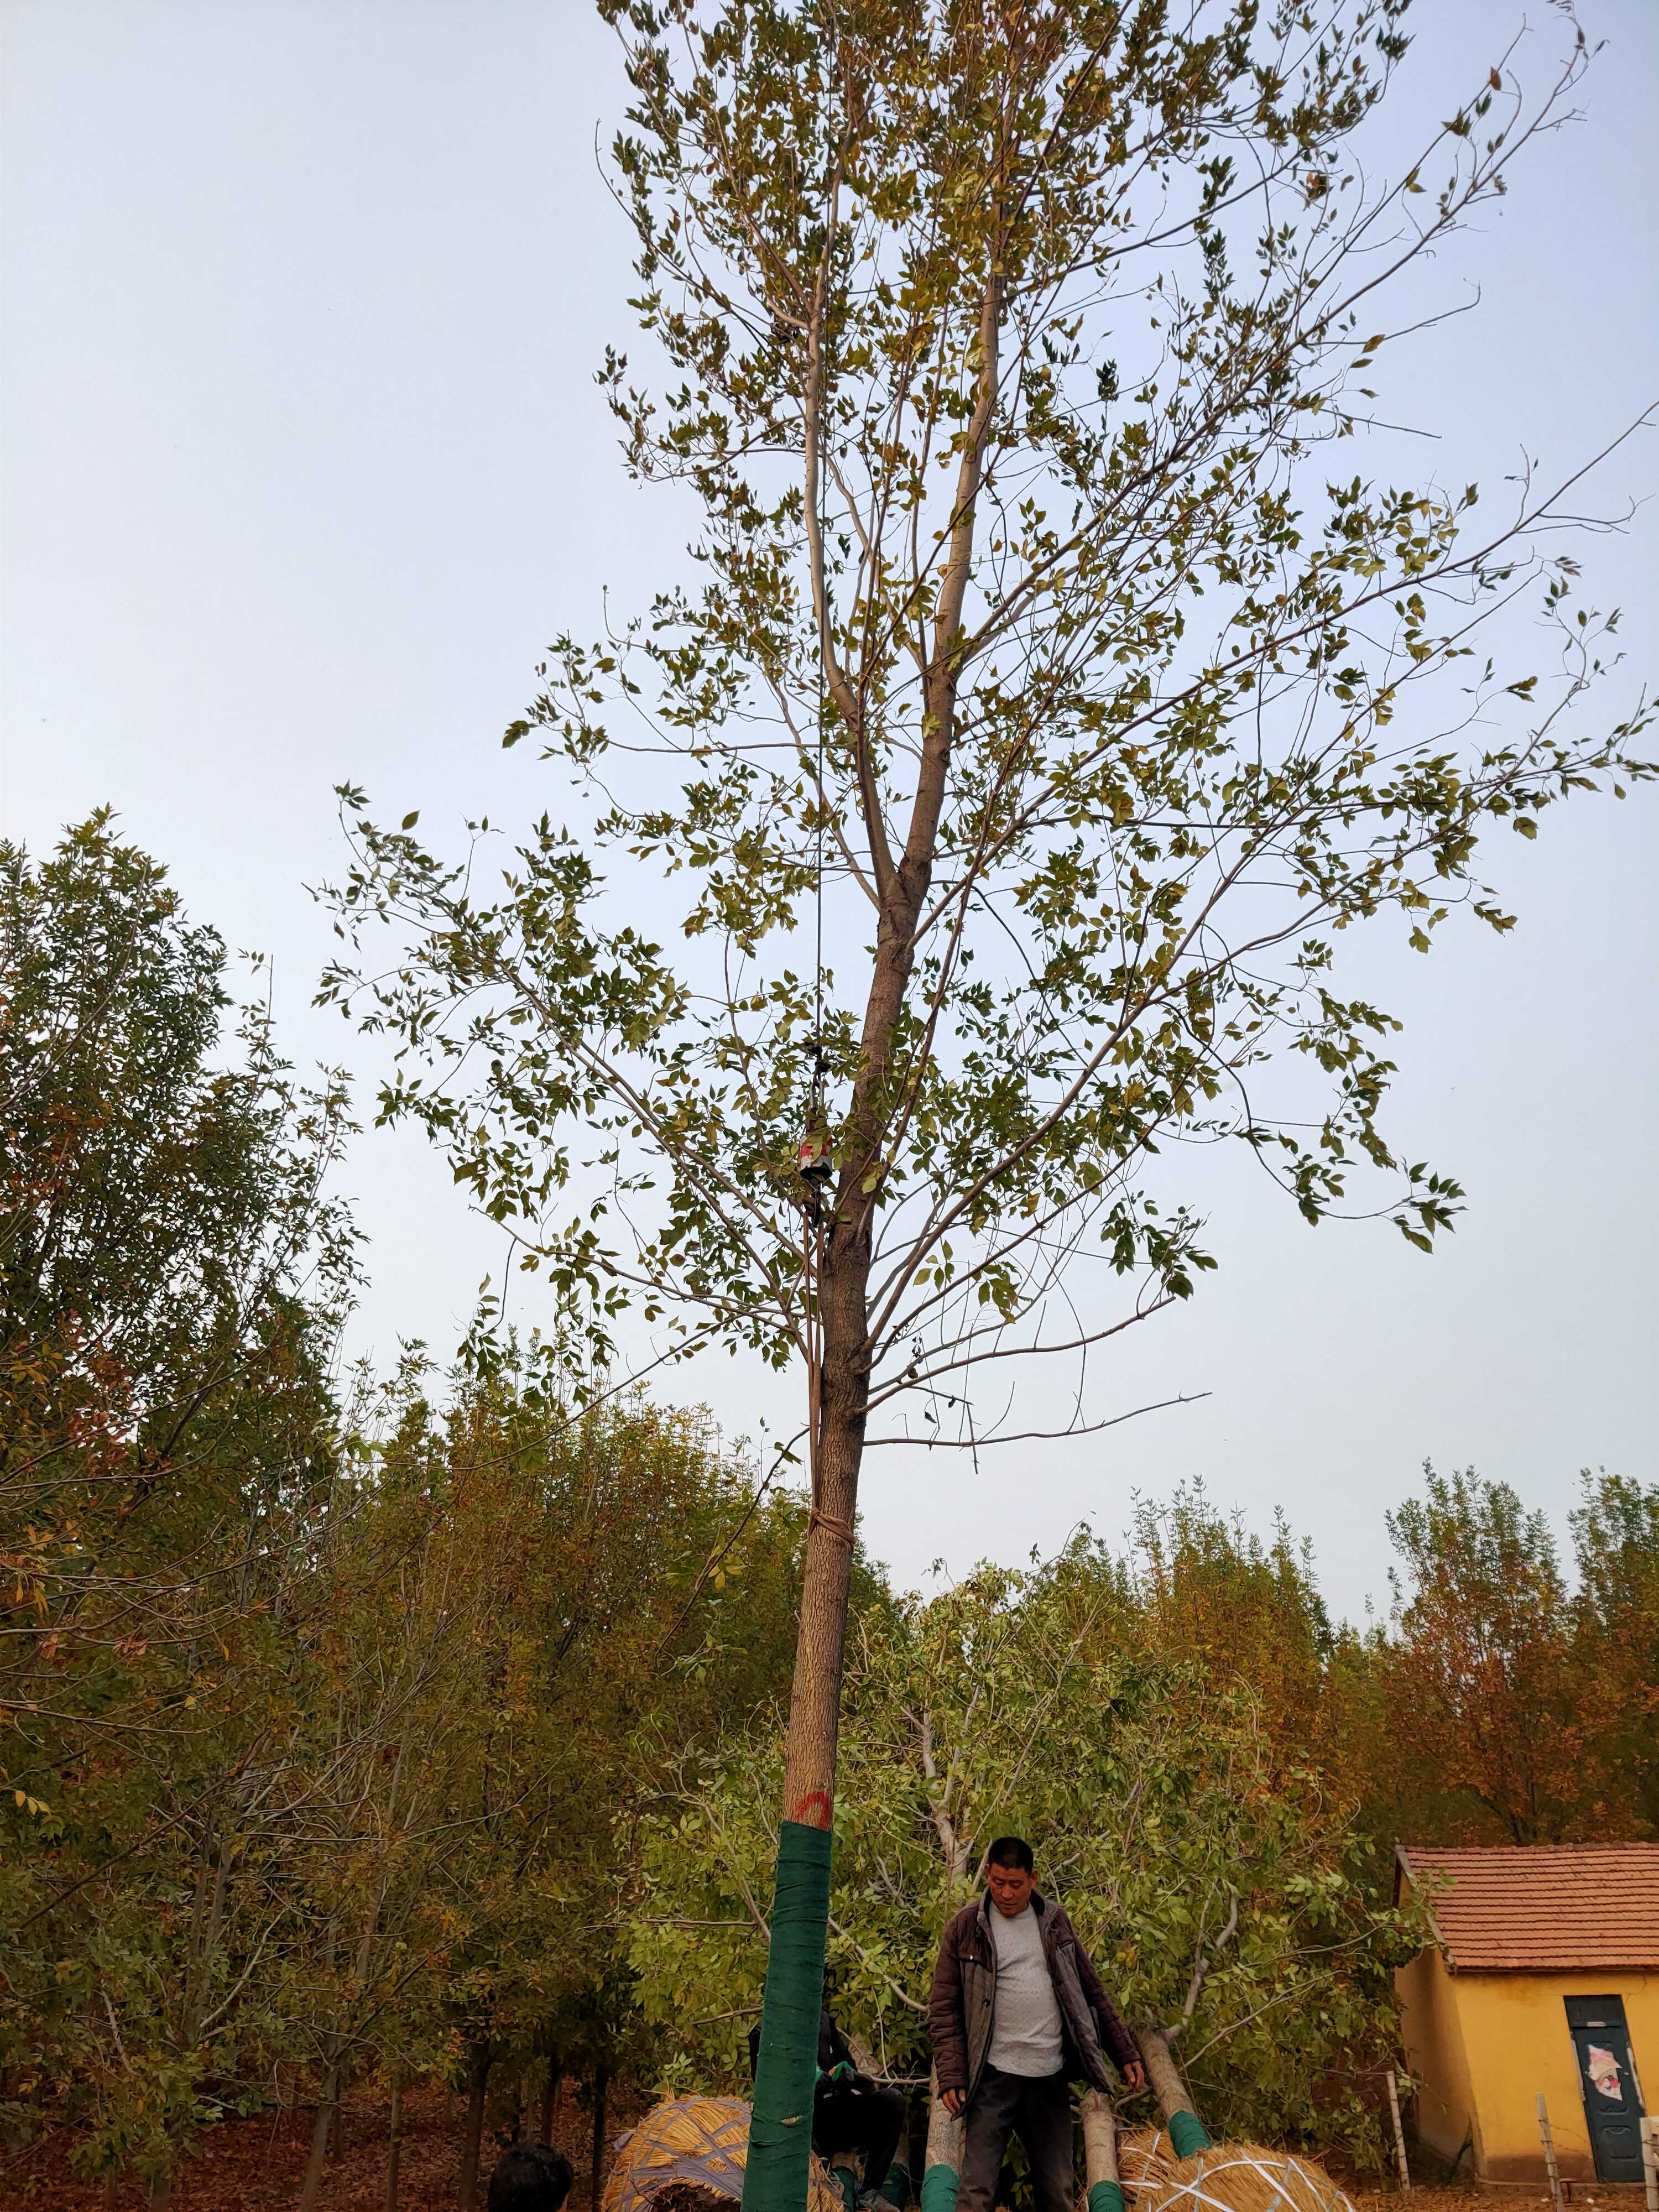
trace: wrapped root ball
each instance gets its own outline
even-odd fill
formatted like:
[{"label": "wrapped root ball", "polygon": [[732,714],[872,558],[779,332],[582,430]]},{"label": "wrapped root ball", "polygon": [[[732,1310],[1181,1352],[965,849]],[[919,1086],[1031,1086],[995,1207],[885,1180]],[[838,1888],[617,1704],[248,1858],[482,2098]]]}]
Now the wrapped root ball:
[{"label": "wrapped root ball", "polygon": [[1319,2165],[1261,2145],[1226,2142],[1169,2166],[1160,2184],[1144,2191],[1136,2212],[1353,2212],[1349,2199]]},{"label": "wrapped root ball", "polygon": [[1167,2130],[1163,2128],[1142,2129],[1118,2137],[1116,2153],[1119,2177],[1130,2212],[1149,2212],[1153,2198],[1167,2181],[1175,2162]]},{"label": "wrapped root ball", "polygon": [[[661,2212],[726,2212],[742,2196],[750,2116],[749,2103],[733,2099],[689,2096],[655,2106],[631,2131],[619,2138],[603,2197],[603,2212],[641,2212],[648,2205]],[[843,2195],[816,2156],[811,2160],[807,2212],[846,2212]]]}]

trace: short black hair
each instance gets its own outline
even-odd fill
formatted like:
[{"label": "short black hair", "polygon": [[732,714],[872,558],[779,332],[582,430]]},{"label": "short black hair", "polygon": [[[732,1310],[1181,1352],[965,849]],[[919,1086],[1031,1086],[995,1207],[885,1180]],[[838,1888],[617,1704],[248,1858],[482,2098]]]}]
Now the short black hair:
[{"label": "short black hair", "polygon": [[1006,1834],[994,1840],[986,1855],[986,1864],[1006,1868],[1017,1868],[1029,1874],[1035,1872],[1035,1860],[1031,1846],[1021,1838]]},{"label": "short black hair", "polygon": [[550,2146],[518,2144],[507,2148],[491,2172],[487,2196],[488,2212],[559,2212],[571,2188],[574,2171],[568,2160]]}]

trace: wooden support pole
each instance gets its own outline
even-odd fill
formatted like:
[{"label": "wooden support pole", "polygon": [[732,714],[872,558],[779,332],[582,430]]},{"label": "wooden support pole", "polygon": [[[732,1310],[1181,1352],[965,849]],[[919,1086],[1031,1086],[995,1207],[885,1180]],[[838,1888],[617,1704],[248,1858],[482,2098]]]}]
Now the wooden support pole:
[{"label": "wooden support pole", "polygon": [[1397,2166],[1402,2192],[1409,2193],[1412,2186],[1406,2149],[1396,2075],[1391,2068],[1387,2074],[1388,2095],[1391,2117]]},{"label": "wooden support pole", "polygon": [[1551,2197],[1557,2212],[1561,2212],[1563,2201],[1560,2179],[1545,2094],[1540,2091],[1535,2097],[1536,2112],[1544,2152]]},{"label": "wooden support pole", "polygon": [[1650,2115],[1640,2123],[1644,2174],[1647,2212],[1659,2212],[1659,2115]]}]

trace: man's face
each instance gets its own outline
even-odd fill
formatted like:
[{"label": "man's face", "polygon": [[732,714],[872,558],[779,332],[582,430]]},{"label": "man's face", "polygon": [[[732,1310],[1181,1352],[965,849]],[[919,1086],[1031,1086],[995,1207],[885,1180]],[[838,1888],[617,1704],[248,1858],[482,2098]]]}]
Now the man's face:
[{"label": "man's face", "polygon": [[1003,1914],[1012,1917],[1022,1912],[1029,1904],[1035,1885],[1034,1874],[1017,1866],[1006,1867],[994,1863],[988,1869],[988,1882],[993,1901]]}]

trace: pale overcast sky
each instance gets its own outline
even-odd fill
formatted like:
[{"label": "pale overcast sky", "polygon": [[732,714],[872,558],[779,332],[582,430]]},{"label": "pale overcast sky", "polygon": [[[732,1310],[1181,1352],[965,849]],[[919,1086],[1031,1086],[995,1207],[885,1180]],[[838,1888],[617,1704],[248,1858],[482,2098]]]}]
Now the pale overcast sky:
[{"label": "pale overcast sky", "polygon": [[[350,778],[437,836],[481,810],[509,824],[559,802],[548,769],[497,746],[549,637],[592,627],[602,589],[634,607],[679,565],[684,509],[625,480],[591,374],[608,337],[629,343],[627,240],[594,166],[623,100],[611,37],[574,0],[4,0],[3,823],[33,848],[105,800],[232,945],[273,954],[282,1030],[296,1059],[344,1058],[372,1074],[364,1048],[307,1005],[331,939],[305,887],[340,868],[331,786]],[[1096,1377],[1097,1410],[1205,1390],[1204,1401],[1039,1455],[869,1462],[863,1499],[868,1540],[904,1579],[1055,1545],[1079,1519],[1115,1534],[1130,1500],[1195,1477],[1263,1531],[1282,1506],[1341,1612],[1385,1595],[1384,1510],[1410,1491],[1423,1458],[1504,1476],[1563,1523],[1582,1464],[1655,1477],[1659,1390],[1656,803],[1552,809],[1535,847],[1498,840],[1489,868],[1522,923],[1508,940],[1458,929],[1427,962],[1380,939],[1359,955],[1366,984],[1407,1019],[1397,1122],[1410,1152],[1458,1175],[1471,1202],[1455,1237],[1426,1261],[1382,1225],[1305,1227],[1245,1159],[1202,1159],[1192,1184],[1223,1265],[1192,1306],[1139,1332]],[[1401,357],[1386,398],[1398,416],[1437,432],[1434,471],[1495,485],[1527,450],[1559,468],[1599,447],[1653,398],[1659,11],[1650,0],[1584,0],[1589,32],[1605,41],[1572,125],[1533,152],[1504,203],[1437,264],[1440,303],[1482,302]],[[401,1334],[451,1346],[500,1249],[413,1137],[368,1134],[349,1164],[374,1276],[356,1341],[388,1358]],[[1520,0],[1419,0],[1397,111],[1432,122],[1498,57],[1522,21]],[[1630,665],[1586,713],[1613,718],[1656,657],[1653,505],[1586,551],[1595,602],[1624,605]],[[735,1433],[792,1415],[795,1392],[720,1358],[678,1379]],[[1603,513],[1659,487],[1653,435],[1629,446],[1592,487]],[[1539,78],[1561,50],[1561,17],[1537,4],[1516,66]]]}]

